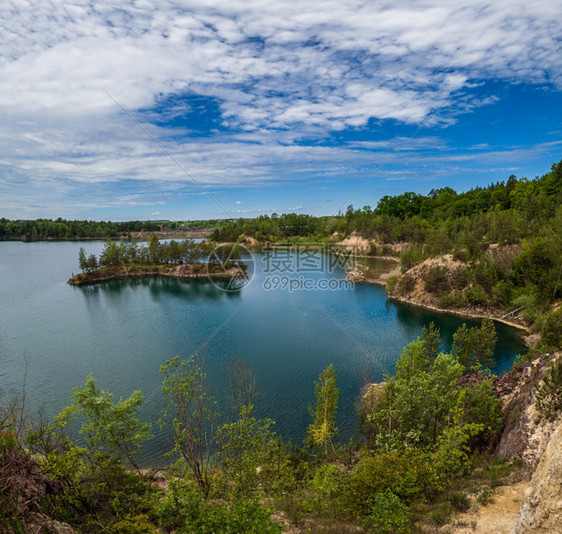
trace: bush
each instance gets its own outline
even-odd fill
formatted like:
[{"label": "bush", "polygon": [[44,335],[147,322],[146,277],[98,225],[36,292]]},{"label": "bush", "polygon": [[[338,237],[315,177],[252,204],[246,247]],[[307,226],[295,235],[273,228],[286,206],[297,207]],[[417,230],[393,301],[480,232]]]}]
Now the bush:
[{"label": "bush", "polygon": [[198,518],[188,525],[188,532],[195,534],[236,534],[240,533],[255,534],[277,534],[282,532],[283,528],[281,524],[273,522],[271,518],[272,510],[264,506],[254,499],[242,499],[236,501],[230,508],[224,504],[214,504],[206,503],[200,509]]},{"label": "bush", "polygon": [[441,266],[435,265],[430,267],[425,277],[424,284],[425,290],[432,293],[442,293],[450,289],[450,284],[449,275],[447,269]]},{"label": "bush", "polygon": [[342,479],[339,468],[332,464],[324,464],[318,468],[311,482],[310,487],[312,491],[312,498],[308,501],[313,511],[320,514],[332,516],[336,515],[338,507],[337,497],[341,495],[342,487]]},{"label": "bush", "polygon": [[456,269],[451,273],[451,283],[453,288],[456,289],[461,290],[467,287],[471,280],[470,271],[466,268],[460,267]]},{"label": "bush", "polygon": [[349,510],[359,515],[366,516],[370,515],[381,494],[391,493],[406,504],[432,495],[437,490],[437,478],[426,456],[423,452],[411,449],[403,452],[395,451],[376,455],[363,457],[353,469],[343,497]]},{"label": "bush", "polygon": [[554,419],[562,409],[562,358],[560,358],[546,373],[542,383],[537,388],[537,400],[536,405],[539,412],[548,419]]},{"label": "bush", "polygon": [[478,284],[475,284],[467,290],[467,297],[469,302],[474,305],[480,305],[487,304],[488,300],[488,297],[483,287]]},{"label": "bush", "polygon": [[408,507],[395,495],[390,492],[385,493],[378,493],[374,496],[371,514],[364,520],[363,525],[368,530],[380,534],[406,534],[412,531]]},{"label": "bush", "polygon": [[506,306],[510,302],[511,298],[511,288],[509,284],[505,281],[501,279],[492,289],[492,303],[496,306],[501,307]]},{"label": "bush", "polygon": [[401,277],[398,281],[398,288],[400,295],[405,295],[412,292],[415,287],[415,279],[410,275],[406,274]]},{"label": "bush", "polygon": [[447,308],[451,307],[455,305],[455,300],[453,292],[451,291],[452,292],[447,292],[440,295],[439,300],[439,307],[442,308]]},{"label": "bush", "polygon": [[399,277],[395,275],[388,278],[386,284],[386,289],[388,293],[391,293],[394,288],[395,287]]},{"label": "bush", "polygon": [[401,272],[404,273],[411,268],[419,263],[424,260],[424,255],[420,246],[415,245],[403,251],[400,256]]},{"label": "bush", "polygon": [[437,525],[443,525],[449,521],[451,512],[451,508],[450,504],[446,502],[443,502],[438,505],[436,509],[432,511],[430,515],[433,522]]},{"label": "bush", "polygon": [[541,341],[547,348],[556,349],[562,348],[562,307],[556,310],[548,312],[544,317],[541,330]]}]

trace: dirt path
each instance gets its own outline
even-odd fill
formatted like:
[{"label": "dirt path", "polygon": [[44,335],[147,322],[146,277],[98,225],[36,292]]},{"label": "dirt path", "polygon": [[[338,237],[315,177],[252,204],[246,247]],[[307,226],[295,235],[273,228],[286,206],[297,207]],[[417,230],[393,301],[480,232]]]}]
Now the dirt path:
[{"label": "dirt path", "polygon": [[493,502],[485,506],[480,506],[478,510],[456,515],[448,529],[451,534],[510,534],[515,524],[522,503],[524,498],[524,492],[530,482],[523,481],[514,485],[497,487],[493,494]]}]

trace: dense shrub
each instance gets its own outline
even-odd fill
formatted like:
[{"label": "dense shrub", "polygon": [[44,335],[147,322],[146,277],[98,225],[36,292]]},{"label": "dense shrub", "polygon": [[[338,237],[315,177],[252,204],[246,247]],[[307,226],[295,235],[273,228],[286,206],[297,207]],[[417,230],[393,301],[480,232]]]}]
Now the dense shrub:
[{"label": "dense shrub", "polygon": [[363,457],[352,471],[344,496],[348,509],[359,516],[367,516],[371,514],[381,494],[386,494],[390,492],[406,504],[419,499],[423,499],[432,495],[438,487],[438,481],[427,456],[421,451],[412,449],[403,451],[396,451]]},{"label": "dense shrub", "polygon": [[363,525],[369,532],[373,532],[379,534],[409,534],[412,530],[408,507],[395,495],[391,492],[385,493],[377,493],[374,497],[370,515],[364,520]]},{"label": "dense shrub", "polygon": [[488,300],[488,296],[483,288],[479,284],[475,284],[469,288],[466,294],[467,298],[470,303],[474,305],[483,305],[487,304]]},{"label": "dense shrub", "polygon": [[542,382],[537,388],[537,410],[548,419],[555,419],[562,409],[562,358],[559,358],[555,364],[547,371]]},{"label": "dense shrub", "polygon": [[432,293],[442,293],[446,291],[450,288],[450,284],[449,275],[447,269],[441,266],[435,265],[430,267],[425,277],[424,284],[425,290]]},{"label": "dense shrub", "polygon": [[556,310],[548,312],[543,318],[541,332],[541,340],[544,345],[549,348],[554,349],[562,348],[562,306]]}]

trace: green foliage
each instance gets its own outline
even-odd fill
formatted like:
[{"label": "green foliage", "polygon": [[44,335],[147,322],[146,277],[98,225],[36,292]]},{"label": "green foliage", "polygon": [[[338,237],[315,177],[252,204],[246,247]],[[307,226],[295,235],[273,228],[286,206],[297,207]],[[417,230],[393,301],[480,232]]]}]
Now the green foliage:
[{"label": "green foliage", "polygon": [[377,495],[391,492],[405,504],[429,497],[439,488],[438,481],[435,472],[427,455],[420,450],[410,449],[411,450],[389,452],[370,456],[364,456],[352,470],[348,484],[344,487],[342,496],[348,509],[354,514],[365,517],[371,515],[373,508],[377,502]]},{"label": "green foliage", "polygon": [[373,411],[367,418],[375,438],[375,450],[391,450],[403,447],[429,447],[433,445],[450,410],[456,403],[459,392],[457,382],[462,373],[462,368],[452,356],[440,353],[430,365],[423,354],[423,342],[419,340],[408,345],[397,363],[397,373],[395,378],[390,380],[384,390]]},{"label": "green foliage", "polygon": [[471,505],[470,500],[466,494],[462,492],[458,491],[454,491],[449,494],[448,498],[452,508],[458,512],[467,512],[470,508]]},{"label": "green foliage", "polygon": [[363,525],[368,531],[380,534],[407,534],[412,532],[411,520],[409,514],[409,509],[398,497],[391,492],[384,493],[380,492],[375,494],[370,515],[363,521]]},{"label": "green foliage", "polygon": [[440,336],[440,330],[436,327],[434,322],[431,321],[428,328],[425,324],[422,328],[422,334],[421,338],[423,345],[423,352],[425,357],[429,363],[433,363],[439,352],[439,350],[442,344],[442,340]]},{"label": "green foliage", "polygon": [[434,265],[429,268],[424,280],[424,286],[426,291],[433,293],[442,293],[450,289],[450,284],[449,275],[446,268],[438,265]]},{"label": "green foliage", "polygon": [[137,516],[128,517],[110,525],[108,531],[113,534],[159,534],[160,531],[150,522],[148,516],[144,515],[135,515]]},{"label": "green foliage", "polygon": [[14,448],[18,445],[18,441],[16,435],[15,429],[13,425],[10,425],[5,428],[0,430],[0,455]]},{"label": "green foliage", "polygon": [[334,517],[341,513],[341,501],[340,496],[345,485],[345,481],[340,468],[333,464],[322,464],[315,472],[309,486],[310,496],[306,502],[315,514]]},{"label": "green foliage", "polygon": [[[202,265],[210,256],[210,261],[217,258],[216,254],[212,256],[213,247],[206,243],[196,243],[191,240],[160,242],[155,234],[151,234],[148,238],[146,246],[139,245],[135,242],[127,243],[123,241],[118,243],[113,240],[107,240],[98,260],[94,254],[90,254],[86,259],[86,251],[81,247],[78,260],[80,268],[85,272],[91,272],[99,268],[116,268],[125,266],[160,265],[169,265],[190,264],[194,266]],[[228,256],[228,260],[223,259],[226,263],[238,257],[235,253],[230,255],[225,248],[219,248],[219,254]],[[214,262],[220,265],[222,261]]]},{"label": "green foliage", "polygon": [[11,221],[1,217],[0,222],[0,239],[12,238],[43,239],[77,239],[86,237],[95,238],[115,238],[128,233],[144,231],[152,232],[159,229],[159,225],[153,221],[103,222],[105,221],[66,220],[59,218],[55,220],[45,219]]},{"label": "green foliage", "polygon": [[[135,392],[127,399],[114,403],[112,394],[95,387],[95,380],[91,376],[86,379],[85,387],[76,387],[73,393],[74,404],[65,408],[49,423],[29,431],[26,441],[31,451],[37,454],[38,464],[47,475],[56,481],[62,491],[48,494],[47,501],[51,512],[55,518],[80,526],[84,532],[99,532],[100,524],[107,525],[130,514],[134,516],[145,512],[150,508],[144,497],[149,489],[148,482],[140,473],[134,459],[135,452],[150,435],[150,425],[138,420],[138,411],[143,402],[141,392]],[[81,418],[81,431],[85,439],[85,447],[75,445],[67,434],[67,428]],[[125,461],[137,469],[137,475],[124,466]]]},{"label": "green foliage", "polygon": [[556,362],[550,368],[545,374],[543,381],[537,387],[536,403],[538,411],[548,419],[552,419],[556,418],[562,409],[562,358],[558,358]]},{"label": "green foliage", "polygon": [[129,398],[115,403],[112,394],[96,387],[94,378],[91,374],[86,379],[84,387],[75,387],[72,396],[75,406],[74,414],[83,416],[84,421],[79,432],[85,436],[87,446],[92,453],[107,452],[110,458],[119,458],[127,461],[139,472],[139,468],[133,456],[139,451],[141,444],[152,437],[150,423],[141,422],[138,415],[144,401],[142,394],[139,390],[133,392]]},{"label": "green foliage", "polygon": [[196,485],[170,477],[168,489],[159,496],[155,503],[154,512],[158,524],[164,527],[181,533],[198,534],[230,533],[237,534],[242,532],[274,534],[282,531],[281,526],[271,520],[272,510],[264,506],[255,499],[236,499],[230,506],[224,503],[205,501],[203,495]]},{"label": "green foliage", "polygon": [[157,524],[163,527],[170,529],[178,530],[191,523],[198,517],[199,509],[203,502],[203,496],[195,484],[190,483],[179,477],[174,474],[168,478],[167,488],[166,491],[160,492],[152,498],[154,499],[153,511]]},{"label": "green foliage", "polygon": [[459,396],[459,405],[462,409],[464,413],[464,421],[480,425],[482,429],[477,433],[470,434],[469,444],[472,449],[484,446],[488,443],[501,431],[503,419],[502,408],[502,402],[494,395],[492,381],[488,379],[482,381],[477,385],[470,388],[465,388],[462,393],[462,398]]},{"label": "green foliage", "polygon": [[221,477],[224,494],[233,498],[250,497],[257,491],[260,480],[261,466],[269,461],[270,446],[274,438],[274,434],[269,428],[275,423],[270,419],[257,420],[253,415],[253,405],[240,408],[239,418],[235,422],[223,424],[217,432],[218,458],[221,469]]},{"label": "green foliage", "polygon": [[459,363],[467,370],[480,367],[488,367],[492,365],[495,346],[497,341],[497,336],[494,323],[491,319],[486,318],[481,321],[481,326],[468,328],[465,323],[459,327],[453,336],[453,341],[452,352],[457,358]]},{"label": "green foliage", "polygon": [[423,252],[421,247],[415,245],[408,248],[401,253],[400,258],[401,272],[404,273],[411,268],[419,263],[425,259]]},{"label": "green foliage", "polygon": [[393,291],[396,285],[399,278],[397,275],[395,275],[389,277],[386,282],[386,289],[389,294]]},{"label": "green foliage", "polygon": [[335,417],[338,406],[340,391],[337,385],[337,378],[336,373],[331,363],[319,376],[314,385],[314,390],[316,398],[316,402],[314,407],[310,406],[309,411],[313,421],[307,430],[307,441],[313,446],[317,446],[323,448],[326,456],[328,455],[328,445],[332,445],[333,450],[333,440],[336,436],[337,430],[335,423]]},{"label": "green foliage", "polygon": [[471,437],[481,433],[484,429],[483,425],[471,422],[465,422],[464,412],[461,406],[464,392],[462,392],[456,407],[451,410],[450,419],[448,425],[439,436],[437,447],[434,457],[436,470],[444,479],[464,474],[469,471],[472,466],[469,454],[470,450],[469,442]]},{"label": "green foliage", "polygon": [[283,526],[272,521],[271,516],[272,510],[263,505],[256,500],[246,499],[241,499],[234,502],[230,507],[225,504],[205,503],[199,510],[198,516],[191,524],[187,524],[185,529],[179,531],[194,534],[214,534],[219,532],[223,534],[237,534],[241,533],[256,534],[275,534],[283,532]]},{"label": "green foliage", "polygon": [[214,402],[207,392],[205,385],[205,375],[201,366],[195,361],[195,356],[191,356],[188,360],[181,360],[176,356],[159,369],[163,377],[162,389],[166,402],[164,410],[164,417],[172,420],[172,424],[174,432],[174,450],[179,453],[192,473],[200,490],[207,496],[210,489],[209,472],[209,459],[212,442],[211,423],[216,415],[213,410]]},{"label": "green foliage", "polygon": [[482,286],[477,283],[475,283],[467,290],[466,295],[469,303],[475,305],[486,305],[488,302],[488,296]]},{"label": "green foliage", "polygon": [[406,274],[399,278],[397,283],[399,292],[402,296],[406,295],[410,293],[414,290],[416,282],[414,277],[408,274]]},{"label": "green foliage", "polygon": [[543,316],[541,328],[541,343],[549,349],[554,350],[562,348],[562,306],[557,309],[550,311]]}]

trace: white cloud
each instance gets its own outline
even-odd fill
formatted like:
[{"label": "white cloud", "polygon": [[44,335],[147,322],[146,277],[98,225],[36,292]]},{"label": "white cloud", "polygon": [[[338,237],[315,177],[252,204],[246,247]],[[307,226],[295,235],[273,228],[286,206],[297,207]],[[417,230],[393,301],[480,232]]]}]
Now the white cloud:
[{"label": "white cloud", "polygon": [[[2,207],[16,205],[22,190],[16,185],[24,180],[28,206],[43,206],[49,196],[58,202],[88,192],[106,205],[126,200],[103,195],[108,183],[133,181],[147,184],[152,193],[168,194],[196,186],[115,104],[107,93],[139,119],[198,181],[208,186],[275,183],[281,180],[304,180],[310,176],[360,174],[367,165],[375,166],[386,146],[294,146],[293,141],[311,137],[324,138],[334,131],[364,125],[370,120],[391,119],[414,126],[455,93],[444,115],[436,118],[446,125],[455,120],[455,114],[494,102],[494,96],[478,97],[472,88],[483,79],[546,84],[562,89],[562,4],[551,0],[498,2],[479,0],[448,0],[420,2],[304,0],[299,3],[231,0],[141,1],[60,3],[56,0],[10,0],[0,7],[0,151]],[[190,104],[176,103],[157,113],[153,107],[170,96],[185,93],[214,98],[219,107],[222,126],[238,130],[239,134],[181,138],[193,125],[173,130],[156,126],[157,121],[186,115]],[[127,198],[128,202],[147,203],[146,194]],[[59,194],[46,192],[55,187]]]}]

